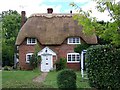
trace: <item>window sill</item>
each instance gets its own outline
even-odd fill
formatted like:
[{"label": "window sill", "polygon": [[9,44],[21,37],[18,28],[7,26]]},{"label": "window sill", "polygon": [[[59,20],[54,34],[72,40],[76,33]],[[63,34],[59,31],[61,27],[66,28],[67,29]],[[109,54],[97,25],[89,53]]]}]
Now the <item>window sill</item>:
[{"label": "window sill", "polygon": [[82,43],[66,43],[69,45],[75,45],[80,44]]},{"label": "window sill", "polygon": [[29,64],[31,62],[26,62],[26,64]]},{"label": "window sill", "polygon": [[80,63],[80,61],[74,61],[70,62],[70,61],[66,63]]}]

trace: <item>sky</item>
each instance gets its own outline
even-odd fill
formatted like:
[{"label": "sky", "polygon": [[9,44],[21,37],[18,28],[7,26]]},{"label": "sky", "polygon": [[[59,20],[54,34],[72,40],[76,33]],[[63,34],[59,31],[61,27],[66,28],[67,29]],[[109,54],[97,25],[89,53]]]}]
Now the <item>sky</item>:
[{"label": "sky", "polygon": [[[31,14],[38,13],[47,13],[47,8],[53,8],[53,13],[69,13],[71,9],[74,12],[72,13],[77,13],[75,9],[76,8],[71,7],[69,4],[73,2],[75,3],[81,8],[86,11],[90,9],[94,10],[93,11],[92,16],[95,16],[98,20],[102,20],[107,21],[111,18],[109,17],[108,16],[108,12],[102,13],[99,12],[95,9],[96,3],[90,0],[0,0],[0,14],[3,10],[4,11],[10,10],[9,9],[18,11],[18,13],[22,13],[20,12],[24,10],[25,12],[26,10],[26,15],[28,18]],[[119,1],[120,1],[120,0],[116,0]]]}]

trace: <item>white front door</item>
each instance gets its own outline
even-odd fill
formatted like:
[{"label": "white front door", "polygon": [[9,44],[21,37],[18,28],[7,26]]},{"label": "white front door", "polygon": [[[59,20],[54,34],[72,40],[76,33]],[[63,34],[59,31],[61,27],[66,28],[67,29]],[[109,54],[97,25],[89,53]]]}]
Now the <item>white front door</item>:
[{"label": "white front door", "polygon": [[52,59],[52,55],[48,54],[44,54],[42,55],[41,56],[41,71],[44,72],[49,72],[53,67]]}]

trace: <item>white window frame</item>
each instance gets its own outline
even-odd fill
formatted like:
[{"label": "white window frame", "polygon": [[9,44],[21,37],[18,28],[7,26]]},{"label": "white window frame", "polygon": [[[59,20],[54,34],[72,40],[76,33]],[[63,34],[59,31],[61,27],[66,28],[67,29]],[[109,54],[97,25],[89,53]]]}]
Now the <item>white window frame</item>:
[{"label": "white window frame", "polygon": [[33,53],[27,53],[26,56],[26,63],[30,63],[30,60],[28,60],[28,56],[29,54],[32,58]]},{"label": "white window frame", "polygon": [[[37,42],[36,38],[27,38],[27,43],[28,45],[32,45],[37,44]],[[33,39],[35,39],[35,43],[32,42]]]},{"label": "white window frame", "polygon": [[[67,62],[70,63],[76,63],[74,62],[79,63],[80,61],[81,60],[77,61],[77,55],[79,55],[79,60],[81,58],[79,53],[67,53]],[[71,55],[71,61],[68,61],[68,55]],[[72,56],[75,55],[75,61],[72,61],[73,57],[72,59]]]},{"label": "white window frame", "polygon": [[[67,43],[70,44],[81,44],[80,39],[80,37],[70,37],[69,39],[68,37]],[[79,42],[77,42],[77,39],[79,39]],[[75,41],[75,42],[72,41],[76,40]]]}]

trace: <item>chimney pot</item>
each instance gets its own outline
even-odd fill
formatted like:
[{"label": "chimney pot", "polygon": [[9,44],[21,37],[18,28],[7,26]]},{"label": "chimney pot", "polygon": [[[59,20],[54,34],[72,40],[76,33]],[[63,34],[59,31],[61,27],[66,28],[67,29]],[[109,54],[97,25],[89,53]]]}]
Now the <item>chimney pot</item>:
[{"label": "chimney pot", "polygon": [[70,12],[72,15],[72,10]]},{"label": "chimney pot", "polygon": [[25,17],[26,13],[25,11],[21,11],[21,15],[24,15]]},{"label": "chimney pot", "polygon": [[47,13],[50,13],[48,14],[53,13],[53,8],[48,8],[47,11]]}]

